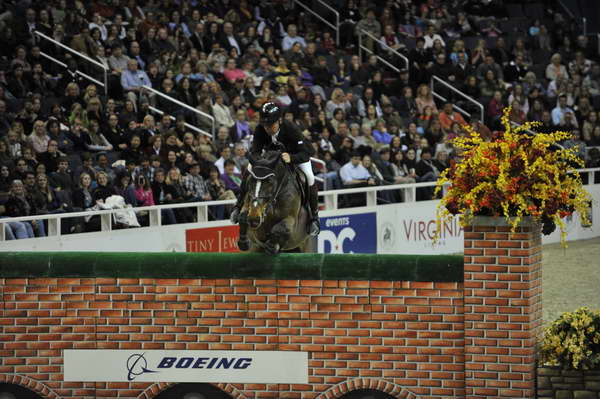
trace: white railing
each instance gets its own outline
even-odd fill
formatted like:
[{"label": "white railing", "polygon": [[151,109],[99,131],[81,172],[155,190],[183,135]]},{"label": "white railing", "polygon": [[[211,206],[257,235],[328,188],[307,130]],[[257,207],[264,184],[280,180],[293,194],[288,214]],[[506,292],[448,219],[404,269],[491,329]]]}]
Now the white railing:
[{"label": "white railing", "polygon": [[[383,41],[377,38],[370,33],[363,29],[358,32],[359,46],[359,56],[362,60],[362,50],[363,50],[370,54],[375,54],[374,51],[370,49],[363,44],[363,35],[368,37],[376,43],[383,49],[391,52],[398,57],[403,60],[405,64],[405,68],[409,68],[409,62],[408,58],[396,50],[390,47]],[[401,68],[399,68],[380,56],[376,55],[377,59],[389,67],[396,72],[399,73]]]},{"label": "white railing", "polygon": [[[338,199],[339,195],[358,194],[362,193],[366,194],[366,207],[376,206],[379,192],[391,190],[399,190],[406,194],[408,190],[412,195],[408,196],[404,195],[404,198],[410,198],[409,202],[416,202],[416,190],[419,188],[436,186],[436,182],[400,184],[330,190],[319,192],[319,196],[324,198],[324,210],[338,210]],[[113,209],[109,210],[91,211],[69,213],[40,215],[0,219],[0,242],[5,240],[4,223],[38,220],[48,220],[47,236],[61,236],[61,220],[71,218],[79,218],[99,215],[101,219],[101,231],[111,231],[113,215],[125,211],[122,209]],[[222,205],[234,205],[236,200],[221,200],[213,201],[159,205],[143,207],[128,208],[136,212],[147,211],[149,215],[149,227],[156,227],[162,225],[161,211],[167,209],[196,208],[197,222],[208,222],[208,207]],[[590,174],[587,185],[594,184],[596,173],[600,173],[600,168],[578,169],[580,173]]]},{"label": "white railing", "polygon": [[336,35],[336,46],[339,46],[340,42],[340,34],[339,30],[340,22],[340,17],[339,12],[325,2],[321,0],[317,0],[320,4],[324,6],[332,12],[336,16],[336,20],[335,24],[332,23],[324,18],[307,5],[298,0],[294,0],[294,3],[299,5],[316,17],[326,25],[335,31]]},{"label": "white railing", "polygon": [[199,110],[184,103],[153,88],[149,86],[144,85],[143,88],[148,91],[154,94],[172,102],[179,106],[184,108],[202,117],[209,119],[211,122],[211,132],[214,138],[215,132],[215,119],[213,116]]},{"label": "white railing", "polygon": [[[108,72],[109,68],[104,65],[100,62],[92,58],[87,55],[77,51],[66,45],[38,31],[33,32],[42,39],[49,41],[55,45],[60,47],[69,52],[78,56],[86,61],[91,64],[102,69],[104,77],[104,82],[101,82],[94,78],[82,72],[77,71],[78,74],[87,79],[104,88],[106,96],[108,92]],[[65,63],[43,52],[40,52],[42,56],[66,68],[67,66]]]},{"label": "white railing", "polygon": [[[484,122],[484,106],[479,102],[473,98],[464,93],[445,81],[438,77],[433,75],[430,83],[432,95],[444,102],[448,100],[440,94],[435,92],[435,82],[438,82],[444,86],[458,94],[478,107],[480,111],[480,115],[479,118],[482,123]],[[470,117],[471,113],[458,106],[453,103],[453,108],[462,113]]]}]

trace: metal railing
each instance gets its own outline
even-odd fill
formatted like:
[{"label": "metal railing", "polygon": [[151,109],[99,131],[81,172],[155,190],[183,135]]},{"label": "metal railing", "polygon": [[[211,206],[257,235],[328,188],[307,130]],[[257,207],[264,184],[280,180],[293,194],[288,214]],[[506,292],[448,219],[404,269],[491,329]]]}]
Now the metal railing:
[{"label": "metal railing", "polygon": [[[186,122],[185,123],[185,127],[199,134],[201,134],[208,137],[212,139],[213,135],[197,127]],[[163,111],[153,106],[149,106],[149,110],[162,116],[164,113]],[[177,119],[173,116],[169,115],[170,119],[174,121]]]},{"label": "metal railing", "polygon": [[335,31],[336,41],[336,46],[339,46],[340,42],[340,17],[339,12],[325,2],[321,0],[316,0],[319,4],[325,7],[329,10],[335,15],[336,19],[335,24],[327,20],[320,15],[316,12],[310,7],[298,0],[294,0],[295,4],[299,5],[316,17],[327,26]]},{"label": "metal railing", "polygon": [[[136,212],[147,211],[149,216],[149,227],[156,227],[162,225],[161,211],[167,209],[196,208],[197,222],[208,222],[208,207],[222,205],[234,205],[236,200],[221,200],[213,201],[160,205],[132,208],[77,212],[72,213],[52,214],[0,219],[0,242],[5,240],[4,223],[38,220],[48,220],[47,236],[61,236],[61,223],[62,219],[87,217],[97,215],[101,217],[101,231],[111,231],[113,215],[126,210],[132,210]],[[319,196],[324,198],[325,210],[338,210],[338,199],[339,195],[358,194],[362,193],[366,194],[366,207],[376,206],[379,192],[391,190],[401,190],[405,195],[408,190],[413,195],[403,197],[411,199],[404,202],[416,202],[416,190],[419,188],[436,186],[436,182],[419,183],[399,184],[331,190],[319,192]],[[594,184],[596,173],[600,173],[600,168],[577,169],[580,174],[589,174],[587,185]]]},{"label": "metal railing", "polygon": [[[198,115],[211,121],[211,133],[214,138],[215,132],[215,119],[213,116],[206,113],[188,105],[149,86],[145,85],[144,84],[143,88],[148,91],[154,94],[172,102],[179,106],[184,108]],[[153,109],[163,112],[155,108]]]},{"label": "metal railing", "polygon": [[403,60],[405,64],[405,68],[409,68],[409,62],[408,58],[396,50],[390,47],[383,41],[377,38],[370,33],[363,29],[358,32],[359,46],[359,56],[362,61],[362,52],[363,50],[370,54],[375,54],[378,60],[399,74],[401,68],[399,68],[390,62],[374,52],[373,50],[365,46],[363,42],[363,35],[368,37],[376,43],[383,49],[391,52],[399,58]]},{"label": "metal railing", "polygon": [[[66,45],[38,31],[34,31],[34,34],[38,36],[42,39],[46,40],[63,49],[71,53],[76,55],[91,64],[102,69],[104,77],[104,83],[78,70],[77,69],[76,73],[98,85],[104,88],[105,94],[106,96],[108,93],[108,70],[110,69],[100,62],[91,58],[87,55],[77,51]],[[56,63],[61,66],[66,68],[67,64],[42,51],[39,53],[44,57]]]},{"label": "metal railing", "polygon": [[[435,75],[433,75],[430,83],[432,95],[442,101],[448,101],[447,99],[438,93],[435,92],[435,82],[438,82],[478,107],[480,111],[479,120],[483,123],[485,114],[484,107],[481,103],[456,88],[452,85]],[[453,108],[462,113],[470,117],[471,113],[465,110],[459,106],[453,104]]]}]

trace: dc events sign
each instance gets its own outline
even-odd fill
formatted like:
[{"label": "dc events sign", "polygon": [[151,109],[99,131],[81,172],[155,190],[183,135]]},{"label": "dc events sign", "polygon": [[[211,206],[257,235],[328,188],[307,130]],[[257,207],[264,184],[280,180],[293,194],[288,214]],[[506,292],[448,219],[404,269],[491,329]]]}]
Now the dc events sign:
[{"label": "dc events sign", "polygon": [[351,214],[337,216],[320,218],[321,227],[321,231],[318,237],[318,253],[377,253],[377,220],[375,212]]},{"label": "dc events sign", "polygon": [[129,350],[64,350],[64,380],[82,382],[207,382],[230,383],[269,383],[308,384],[308,353],[288,351],[217,351]]}]

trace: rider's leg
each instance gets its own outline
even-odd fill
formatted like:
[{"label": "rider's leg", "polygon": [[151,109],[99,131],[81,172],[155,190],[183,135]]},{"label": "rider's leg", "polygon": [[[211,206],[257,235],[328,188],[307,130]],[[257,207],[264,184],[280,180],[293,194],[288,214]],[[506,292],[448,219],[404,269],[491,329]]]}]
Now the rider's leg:
[{"label": "rider's leg", "polygon": [[243,204],[247,191],[247,175],[251,169],[251,165],[248,165],[247,169],[243,173],[242,178],[242,182],[240,186],[240,192],[237,199],[237,202],[231,212],[230,220],[233,224],[237,224],[239,220],[240,212],[243,206]]},{"label": "rider's leg", "polygon": [[319,234],[320,230],[319,218],[318,211],[318,188],[315,182],[314,174],[313,174],[311,162],[309,161],[298,165],[307,178],[307,183],[309,187],[308,194],[309,203],[311,212],[311,218],[310,235],[315,236]]}]

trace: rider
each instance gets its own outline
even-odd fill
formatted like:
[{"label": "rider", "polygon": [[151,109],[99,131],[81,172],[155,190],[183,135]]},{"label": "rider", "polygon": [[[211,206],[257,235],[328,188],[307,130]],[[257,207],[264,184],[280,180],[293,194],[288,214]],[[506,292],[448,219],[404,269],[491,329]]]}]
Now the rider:
[{"label": "rider", "polygon": [[[267,102],[261,107],[260,116],[260,123],[255,130],[251,151],[252,156],[259,157],[265,148],[272,144],[282,145],[286,150],[281,155],[284,162],[296,164],[306,176],[309,187],[309,202],[311,210],[311,220],[310,235],[318,235],[320,230],[318,211],[318,190],[313,173],[310,158],[313,152],[312,146],[306,142],[299,128],[294,124],[286,120],[282,120],[282,112],[280,107],[272,102]],[[237,223],[247,189],[246,179],[244,179],[238,199],[230,218],[233,223]]]}]

